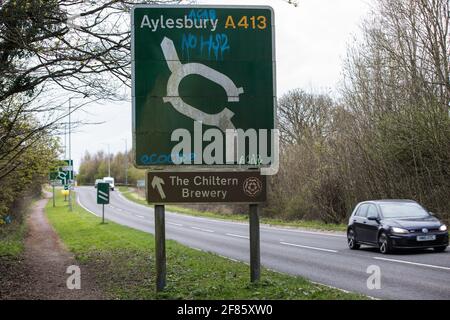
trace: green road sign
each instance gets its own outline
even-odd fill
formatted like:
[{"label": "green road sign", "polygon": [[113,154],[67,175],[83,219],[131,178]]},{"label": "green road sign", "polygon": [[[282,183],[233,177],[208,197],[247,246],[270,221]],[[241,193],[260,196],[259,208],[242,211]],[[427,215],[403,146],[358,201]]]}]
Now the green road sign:
[{"label": "green road sign", "polygon": [[109,183],[106,183],[102,182],[97,184],[97,204],[109,204],[109,191],[110,187]]},{"label": "green road sign", "polygon": [[275,81],[274,18],[271,7],[246,6],[158,6],[140,5],[132,10],[133,134],[136,166],[144,168],[178,165],[207,166],[270,165],[272,152],[276,102]]},{"label": "green road sign", "polygon": [[57,180],[60,180],[62,184],[66,185],[67,184],[71,183],[73,180],[74,175],[73,174],[73,160],[62,160],[59,168],[57,174]]}]

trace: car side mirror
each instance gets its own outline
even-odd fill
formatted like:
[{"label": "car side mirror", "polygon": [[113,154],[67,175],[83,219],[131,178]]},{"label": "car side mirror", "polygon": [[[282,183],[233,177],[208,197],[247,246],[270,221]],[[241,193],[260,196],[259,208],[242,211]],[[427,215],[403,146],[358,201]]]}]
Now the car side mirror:
[{"label": "car side mirror", "polygon": [[378,223],[379,218],[376,216],[370,216],[369,215],[368,220],[373,221],[377,221]]},{"label": "car side mirror", "polygon": [[430,211],[429,210],[429,214],[432,216],[435,216],[435,213],[434,213]]}]

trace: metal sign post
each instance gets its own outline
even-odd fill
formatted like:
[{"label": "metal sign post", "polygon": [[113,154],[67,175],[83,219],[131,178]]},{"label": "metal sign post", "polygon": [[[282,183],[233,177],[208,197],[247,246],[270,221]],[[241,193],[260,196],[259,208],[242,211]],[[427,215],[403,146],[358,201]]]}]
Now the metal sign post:
[{"label": "metal sign post", "polygon": [[256,282],[260,280],[260,235],[259,212],[259,208],[258,204],[249,204],[249,223],[250,245],[250,274],[251,282]]},{"label": "metal sign post", "polygon": [[56,171],[52,171],[49,173],[49,177],[50,183],[52,187],[52,197],[53,207],[55,207],[55,185],[58,180],[58,172]]},{"label": "metal sign post", "polygon": [[159,292],[163,290],[166,284],[166,260],[165,237],[165,205],[155,205],[154,209],[155,219],[155,235],[156,269],[156,291]]}]

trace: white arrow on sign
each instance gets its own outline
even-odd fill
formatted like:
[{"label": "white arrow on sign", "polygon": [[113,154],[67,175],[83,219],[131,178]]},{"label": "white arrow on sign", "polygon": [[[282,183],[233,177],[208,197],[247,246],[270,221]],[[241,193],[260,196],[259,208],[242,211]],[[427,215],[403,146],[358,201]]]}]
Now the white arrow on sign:
[{"label": "white arrow on sign", "polygon": [[154,177],[151,184],[153,189],[157,188],[159,193],[161,197],[161,199],[165,199],[166,197],[166,196],[163,190],[162,185],[164,185],[165,184],[163,179],[157,176],[154,176]]}]

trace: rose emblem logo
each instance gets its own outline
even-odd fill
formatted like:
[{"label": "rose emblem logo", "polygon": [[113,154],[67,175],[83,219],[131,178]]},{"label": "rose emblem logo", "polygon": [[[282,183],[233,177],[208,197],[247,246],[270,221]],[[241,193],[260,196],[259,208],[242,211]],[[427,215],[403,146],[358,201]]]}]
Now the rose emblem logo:
[{"label": "rose emblem logo", "polygon": [[243,186],[243,190],[245,194],[251,197],[254,197],[261,193],[262,189],[262,183],[260,179],[256,177],[249,177],[244,181]]}]

